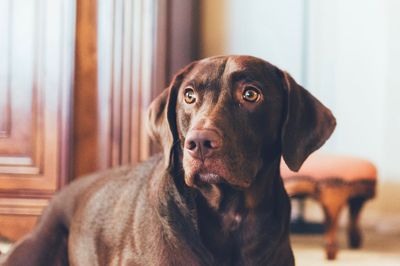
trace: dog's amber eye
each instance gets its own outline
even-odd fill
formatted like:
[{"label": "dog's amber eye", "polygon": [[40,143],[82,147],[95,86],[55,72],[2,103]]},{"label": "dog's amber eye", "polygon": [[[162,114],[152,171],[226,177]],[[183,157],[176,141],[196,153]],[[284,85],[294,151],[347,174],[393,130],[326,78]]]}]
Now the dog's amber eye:
[{"label": "dog's amber eye", "polygon": [[194,91],[191,87],[187,87],[184,92],[184,99],[187,104],[193,104],[196,100],[196,96]]},{"label": "dog's amber eye", "polygon": [[243,92],[242,97],[243,95],[243,99],[249,102],[256,102],[260,99],[260,95],[259,91],[255,87],[249,86],[247,86]]}]

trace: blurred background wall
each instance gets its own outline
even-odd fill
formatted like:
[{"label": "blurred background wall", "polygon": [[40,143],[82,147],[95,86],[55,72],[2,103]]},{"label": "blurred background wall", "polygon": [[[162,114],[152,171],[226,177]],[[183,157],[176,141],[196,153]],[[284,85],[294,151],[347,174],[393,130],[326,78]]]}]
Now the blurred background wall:
[{"label": "blurred background wall", "polygon": [[218,1],[202,0],[201,35],[202,43],[200,53],[202,57],[223,54],[249,54],[263,58],[290,72],[299,83],[303,85],[332,109],[338,120],[336,132],[323,149],[326,151],[360,156],[370,159],[376,163],[383,181],[399,181],[400,173],[399,159],[400,137],[400,77],[398,73],[400,68],[400,1],[392,0],[283,0],[279,1],[265,0],[222,0]]}]

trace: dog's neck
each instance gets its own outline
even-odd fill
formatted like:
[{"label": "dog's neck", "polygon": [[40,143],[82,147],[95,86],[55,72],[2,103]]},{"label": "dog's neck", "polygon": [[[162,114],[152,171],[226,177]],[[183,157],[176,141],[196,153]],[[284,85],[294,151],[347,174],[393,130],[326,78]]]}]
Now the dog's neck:
[{"label": "dog's neck", "polygon": [[[235,189],[227,185],[220,185],[220,188],[215,188],[215,196],[210,192],[204,196],[204,193],[196,198],[197,208],[197,217],[200,236],[204,244],[218,261],[242,261],[243,263],[251,257],[254,251],[253,248],[257,246],[270,246],[271,248],[261,253],[267,257],[271,255],[276,248],[271,245],[271,239],[275,239],[287,237],[288,224],[290,213],[290,204],[280,176],[280,160],[277,159],[264,166],[260,171],[251,186],[243,190]],[[220,200],[215,200],[219,196]],[[258,236],[268,236],[268,238]]]},{"label": "dog's neck", "polygon": [[197,202],[199,212],[207,212],[209,216],[212,214],[221,226],[222,231],[233,231],[239,228],[242,222],[248,214],[262,210],[265,214],[265,210],[274,205],[274,192],[282,193],[280,191],[276,191],[276,187],[282,186],[280,176],[280,158],[264,164],[250,186],[244,189],[239,189],[223,183],[206,185],[198,189],[200,193]]},{"label": "dog's neck", "polygon": [[[287,234],[290,211],[290,203],[285,191],[280,176],[279,165],[281,160],[277,159],[265,165],[259,172],[252,185],[245,189],[236,189],[226,184],[221,184],[217,187],[211,187],[204,192],[185,186],[183,178],[159,178],[160,184],[151,187],[162,187],[158,192],[165,193],[162,198],[167,199],[161,203],[157,201],[156,209],[163,224],[169,225],[164,228],[168,232],[168,243],[174,243],[183,242],[190,246],[193,252],[203,258],[212,255],[216,261],[224,262],[243,261],[252,256],[253,248],[258,246],[270,246],[271,248],[262,253],[263,256],[275,251],[276,247],[271,244],[271,239],[280,239]],[[186,239],[182,239],[182,235],[191,236]],[[183,204],[187,206],[185,208],[177,207]],[[180,231],[186,234],[175,234]],[[268,238],[258,237],[268,235]],[[171,217],[175,218],[171,224]]]},{"label": "dog's neck", "polygon": [[275,159],[264,164],[258,172],[250,186],[246,188],[236,188],[227,184],[222,183],[220,184],[206,184],[202,187],[198,188],[202,195],[207,201],[211,208],[217,211],[221,209],[224,200],[230,200],[229,194],[239,194],[243,195],[244,207],[248,209],[255,209],[262,203],[260,202],[272,196],[273,188],[273,183],[275,179],[280,178],[280,159]]}]

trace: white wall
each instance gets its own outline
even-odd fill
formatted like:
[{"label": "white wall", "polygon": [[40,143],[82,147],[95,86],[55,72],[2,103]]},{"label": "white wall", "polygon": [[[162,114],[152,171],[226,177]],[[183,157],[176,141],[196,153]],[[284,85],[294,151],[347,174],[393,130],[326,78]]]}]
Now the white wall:
[{"label": "white wall", "polygon": [[249,54],[261,57],[291,72],[296,79],[332,109],[338,120],[337,130],[324,148],[328,151],[365,157],[374,161],[378,167],[382,180],[400,180],[400,20],[400,0],[285,0],[281,1],[265,0],[230,0],[222,1],[204,0],[203,5],[203,35],[204,43],[202,55],[207,56],[218,54]]},{"label": "white wall", "polygon": [[204,41],[202,45],[202,57],[223,54],[244,54],[256,56],[264,59],[290,72],[296,79],[300,81],[303,75],[302,71],[303,29],[303,0],[282,0],[278,1],[270,0],[202,0],[202,38]]},{"label": "white wall", "polygon": [[337,130],[325,149],[331,151],[366,157],[374,161],[378,166],[382,179],[400,180],[400,164],[398,153],[400,146],[400,120],[398,116],[400,112],[400,75],[397,73],[399,69],[400,35],[400,1],[364,0],[338,0],[334,1],[324,0],[309,0],[308,56],[307,86],[326,103],[333,109],[338,121]]},{"label": "white wall", "polygon": [[384,124],[384,132],[383,136],[384,141],[383,152],[383,174],[393,180],[400,181],[400,14],[400,1],[396,0],[389,0],[384,1],[385,5],[384,15],[386,19],[386,33],[387,37],[386,58],[387,62],[386,66],[385,87],[384,93],[385,95],[385,107],[383,116]]},{"label": "white wall", "polygon": [[303,20],[303,0],[283,0],[277,1],[269,0],[265,1],[249,0],[231,0],[229,6],[227,6],[227,25],[228,31],[226,52],[234,54],[251,54],[265,59],[278,66],[287,70],[298,80],[302,80]]},{"label": "white wall", "polygon": [[383,118],[384,110],[386,62],[386,37],[383,5],[375,0],[357,0],[317,1],[310,2],[309,46],[308,53],[309,62],[307,85],[314,90],[317,95],[333,109],[338,121],[338,126],[331,144],[330,149],[340,152],[367,156],[376,161],[382,161],[383,134],[384,122]]}]

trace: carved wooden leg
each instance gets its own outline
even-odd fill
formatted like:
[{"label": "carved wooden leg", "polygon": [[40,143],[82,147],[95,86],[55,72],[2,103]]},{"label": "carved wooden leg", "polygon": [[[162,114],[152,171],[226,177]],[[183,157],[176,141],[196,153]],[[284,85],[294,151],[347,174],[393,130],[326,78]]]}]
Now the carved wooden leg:
[{"label": "carved wooden leg", "polygon": [[337,234],[338,222],[341,211],[346,204],[348,195],[348,190],[343,186],[338,186],[330,187],[329,186],[321,188],[320,201],[322,205],[324,211],[325,217],[325,222],[326,230],[324,235],[326,256],[328,260],[332,260],[336,258],[337,253],[338,249]]},{"label": "carved wooden leg", "polygon": [[328,260],[332,260],[336,258],[336,256],[338,249],[337,236],[336,238],[339,214],[341,210],[341,206],[339,209],[338,207],[340,206],[335,206],[329,205],[331,206],[323,206],[325,217],[325,219],[326,231],[324,236],[325,240],[325,246],[326,256]]},{"label": "carved wooden leg", "polygon": [[359,221],[361,210],[366,200],[365,198],[359,198],[353,198],[348,201],[349,205],[349,222],[347,231],[348,235],[348,242],[350,247],[353,248],[358,248],[361,246],[362,242],[361,230],[360,228]]}]

